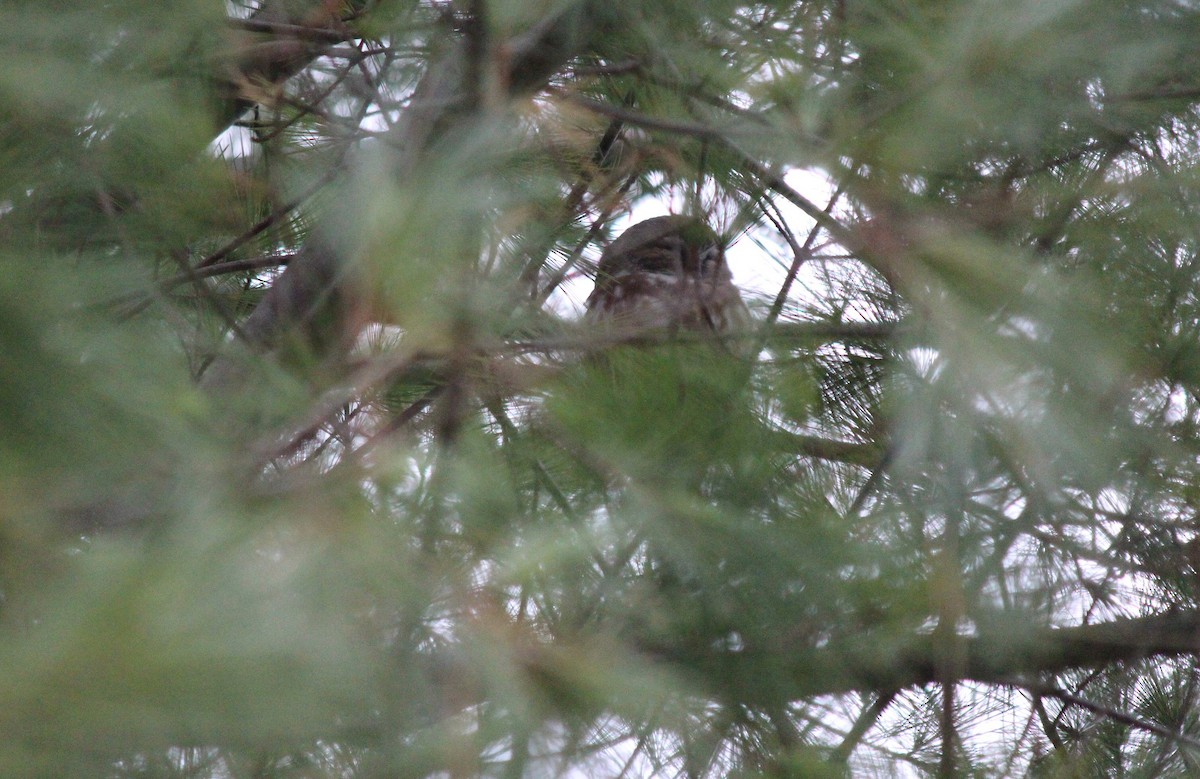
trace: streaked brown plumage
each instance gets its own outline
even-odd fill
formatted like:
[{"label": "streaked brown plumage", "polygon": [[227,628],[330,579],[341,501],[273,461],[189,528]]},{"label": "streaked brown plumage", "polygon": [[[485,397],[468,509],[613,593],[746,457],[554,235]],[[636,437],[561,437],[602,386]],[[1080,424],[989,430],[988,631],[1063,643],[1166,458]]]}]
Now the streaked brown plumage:
[{"label": "streaked brown plumage", "polygon": [[681,329],[722,334],[749,324],[749,313],[726,264],[724,250],[716,233],[705,223],[692,217],[673,215],[649,219],[630,227],[602,253],[595,287],[587,301],[587,319],[594,322],[604,322],[632,330],[651,329]]}]

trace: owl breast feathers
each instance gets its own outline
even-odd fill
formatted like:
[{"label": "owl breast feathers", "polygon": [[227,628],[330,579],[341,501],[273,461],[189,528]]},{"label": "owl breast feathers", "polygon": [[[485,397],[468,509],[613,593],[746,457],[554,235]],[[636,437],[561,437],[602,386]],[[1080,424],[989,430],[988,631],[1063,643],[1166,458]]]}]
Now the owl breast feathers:
[{"label": "owl breast feathers", "polygon": [[725,263],[724,250],[716,233],[700,220],[685,216],[663,216],[643,221],[629,228],[604,251],[599,264],[595,288],[587,300],[587,320],[615,325],[632,330],[681,329],[721,334],[744,327],[749,323],[749,313]]}]

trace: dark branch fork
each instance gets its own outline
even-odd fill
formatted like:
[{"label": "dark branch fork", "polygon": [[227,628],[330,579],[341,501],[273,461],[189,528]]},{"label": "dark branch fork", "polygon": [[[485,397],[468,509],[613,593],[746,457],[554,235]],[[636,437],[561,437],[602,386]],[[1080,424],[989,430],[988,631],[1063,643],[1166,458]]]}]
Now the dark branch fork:
[{"label": "dark branch fork", "polygon": [[[304,245],[242,326],[246,346],[253,352],[270,352],[284,337],[314,344],[329,338],[330,321],[338,329],[351,317],[361,291],[356,288],[354,272],[342,259],[334,241],[327,239],[319,224],[314,236]],[[473,111],[479,96],[470,80],[470,41],[460,41],[433,57],[414,94],[414,98],[386,139],[397,151],[395,170],[398,176],[408,176],[416,169],[440,131],[455,118]],[[509,88],[517,92],[540,86],[572,57],[581,35],[578,29],[582,7],[575,7],[546,18],[530,30],[505,44],[510,70],[508,76]],[[215,360],[205,380],[209,386],[222,386],[235,379],[236,371],[226,357]],[[208,260],[214,264],[229,253],[219,253]]]}]

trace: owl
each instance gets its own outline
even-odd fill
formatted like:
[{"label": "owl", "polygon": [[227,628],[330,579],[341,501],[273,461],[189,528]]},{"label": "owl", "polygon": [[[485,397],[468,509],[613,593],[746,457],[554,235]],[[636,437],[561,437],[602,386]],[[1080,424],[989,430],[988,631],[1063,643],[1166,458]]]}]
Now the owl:
[{"label": "owl", "polygon": [[709,332],[719,336],[744,327],[751,321],[748,310],[726,264],[724,250],[716,233],[701,220],[686,216],[672,215],[649,219],[630,227],[603,252],[598,269],[595,287],[586,303],[586,321],[614,325],[632,332],[658,329]]}]

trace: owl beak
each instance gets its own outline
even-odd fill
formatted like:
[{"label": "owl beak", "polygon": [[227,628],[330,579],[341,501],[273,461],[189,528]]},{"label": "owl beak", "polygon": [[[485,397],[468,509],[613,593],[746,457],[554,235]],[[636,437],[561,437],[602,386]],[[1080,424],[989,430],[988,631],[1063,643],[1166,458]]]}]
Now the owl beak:
[{"label": "owl beak", "polygon": [[704,253],[696,247],[692,245],[687,245],[682,253],[682,266],[683,275],[688,277],[700,279],[707,275],[704,260]]}]

